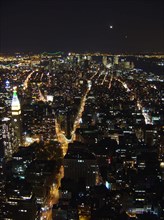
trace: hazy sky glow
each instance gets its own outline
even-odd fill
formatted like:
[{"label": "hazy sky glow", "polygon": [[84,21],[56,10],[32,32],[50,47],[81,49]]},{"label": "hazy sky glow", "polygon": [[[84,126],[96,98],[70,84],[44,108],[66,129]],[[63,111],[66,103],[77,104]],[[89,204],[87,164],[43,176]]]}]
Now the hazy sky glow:
[{"label": "hazy sky glow", "polygon": [[36,52],[49,51],[75,51],[84,52],[89,51],[93,52],[97,51],[104,52],[153,52],[164,51],[164,19],[163,0],[153,0],[149,1],[145,0],[117,0],[113,1],[109,0],[87,0],[80,1],[76,0],[53,0],[28,0],[15,0],[11,1],[7,0],[1,0],[0,19],[1,24],[0,29],[0,52],[32,51]]}]

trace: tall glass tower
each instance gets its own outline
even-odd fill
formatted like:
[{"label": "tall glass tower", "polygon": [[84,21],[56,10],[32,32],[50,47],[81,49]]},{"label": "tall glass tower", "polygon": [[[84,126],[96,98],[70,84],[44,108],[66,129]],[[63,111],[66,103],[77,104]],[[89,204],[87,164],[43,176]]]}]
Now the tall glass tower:
[{"label": "tall glass tower", "polygon": [[13,94],[11,106],[12,119],[12,123],[14,130],[14,132],[16,136],[18,141],[18,142],[19,147],[22,143],[22,126],[21,111],[21,107],[20,102],[17,95],[17,89],[15,86],[13,89]]}]

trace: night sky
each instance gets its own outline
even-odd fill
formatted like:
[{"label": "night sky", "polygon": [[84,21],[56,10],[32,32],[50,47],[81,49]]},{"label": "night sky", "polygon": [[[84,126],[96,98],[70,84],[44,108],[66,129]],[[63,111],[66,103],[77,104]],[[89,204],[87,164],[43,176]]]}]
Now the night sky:
[{"label": "night sky", "polygon": [[[164,4],[162,0],[105,0],[53,0],[1,0],[0,11],[0,52],[4,53],[23,52],[41,52],[45,51],[52,52],[58,51],[85,52],[110,52],[114,53],[125,52],[164,52]],[[113,25],[113,29],[109,27]]]}]

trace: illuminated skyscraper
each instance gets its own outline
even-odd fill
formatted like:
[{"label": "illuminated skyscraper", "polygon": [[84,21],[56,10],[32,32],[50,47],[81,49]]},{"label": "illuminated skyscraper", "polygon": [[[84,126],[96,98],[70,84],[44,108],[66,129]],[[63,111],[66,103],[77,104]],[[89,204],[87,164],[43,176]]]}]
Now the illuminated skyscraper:
[{"label": "illuminated skyscraper", "polygon": [[0,119],[0,205],[1,203],[0,208],[0,219],[2,219],[3,213],[3,209],[5,198],[5,189],[4,191],[5,185],[5,179],[4,172],[5,168],[4,155],[4,149],[2,137],[2,124]]},{"label": "illuminated skyscraper", "polygon": [[21,117],[21,108],[20,103],[18,98],[17,93],[16,87],[14,87],[13,92],[13,96],[11,105],[12,119],[12,123],[14,130],[14,132],[16,136],[18,141],[18,145],[21,145],[22,141],[22,131],[21,126],[22,122]]},{"label": "illuminated skyscraper", "polygon": [[12,158],[12,155],[15,150],[13,144],[13,130],[11,120],[10,118],[5,117],[1,119],[0,120],[2,131],[2,140],[4,155],[5,159],[7,160]]},{"label": "illuminated skyscraper", "polygon": [[9,91],[10,91],[10,87],[11,89],[10,84],[9,80],[6,80],[5,85],[6,90]]},{"label": "illuminated skyscraper", "polygon": [[107,64],[107,56],[103,56],[102,58],[102,62],[104,65],[105,67]]},{"label": "illuminated skyscraper", "polygon": [[[6,171],[5,166],[6,168],[6,161],[10,160],[15,149],[14,141],[13,130],[11,120],[11,118],[3,117],[1,118],[0,116],[0,219],[2,219],[3,213],[5,198],[5,187]],[[0,112],[1,114],[1,110]]]},{"label": "illuminated skyscraper", "polygon": [[17,138],[15,134],[14,135],[14,130],[12,125],[12,121],[11,117],[6,117],[6,110],[2,103],[0,103],[0,161],[7,161],[11,159],[12,159],[12,154],[17,151],[18,146],[17,142]]},{"label": "illuminated skyscraper", "polygon": [[119,58],[117,54],[115,57],[114,55],[114,64],[117,65],[119,64]]}]

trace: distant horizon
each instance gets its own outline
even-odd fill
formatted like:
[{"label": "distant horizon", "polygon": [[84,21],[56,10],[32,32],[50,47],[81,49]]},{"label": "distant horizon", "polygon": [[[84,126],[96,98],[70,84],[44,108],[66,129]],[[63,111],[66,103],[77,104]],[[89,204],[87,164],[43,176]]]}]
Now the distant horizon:
[{"label": "distant horizon", "polygon": [[59,54],[57,53],[61,54],[65,54],[63,55],[71,53],[72,54],[101,54],[118,55],[164,55],[164,51],[159,51],[153,52],[155,51],[149,52],[150,51],[140,52],[112,52],[96,51],[43,51],[39,52],[35,51],[17,51],[13,52],[0,52],[0,55],[14,55],[19,54],[30,55],[28,54],[33,55],[42,54],[46,53],[52,55],[50,54],[55,55]]}]

